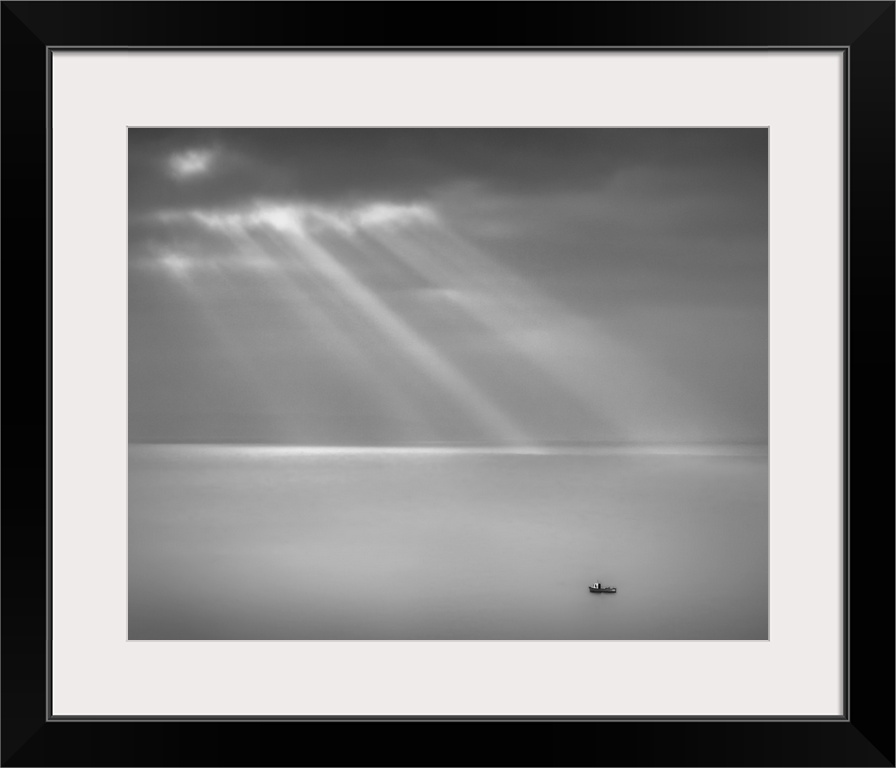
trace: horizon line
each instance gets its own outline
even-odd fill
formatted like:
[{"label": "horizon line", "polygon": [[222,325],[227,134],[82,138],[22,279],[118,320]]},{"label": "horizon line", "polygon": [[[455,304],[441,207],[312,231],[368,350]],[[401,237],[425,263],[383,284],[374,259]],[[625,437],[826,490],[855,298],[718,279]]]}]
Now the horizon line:
[{"label": "horizon line", "polygon": [[240,449],[253,449],[280,452],[314,454],[433,454],[553,455],[579,455],[617,453],[648,454],[707,455],[768,455],[768,442],[621,442],[577,443],[549,442],[534,444],[517,444],[513,445],[472,443],[468,444],[450,443],[371,445],[328,444],[324,445],[248,442],[191,442],[129,441],[128,447]]}]

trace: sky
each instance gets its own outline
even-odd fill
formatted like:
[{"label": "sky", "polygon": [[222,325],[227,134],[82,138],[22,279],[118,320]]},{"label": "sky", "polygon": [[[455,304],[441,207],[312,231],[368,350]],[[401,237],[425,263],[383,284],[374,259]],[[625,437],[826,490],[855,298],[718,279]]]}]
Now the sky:
[{"label": "sky", "polygon": [[134,442],[268,443],[316,446],[529,445],[612,443],[766,443],[768,418],[768,252],[767,133],[765,129],[472,128],[468,129],[131,129],[129,133],[129,441]]}]

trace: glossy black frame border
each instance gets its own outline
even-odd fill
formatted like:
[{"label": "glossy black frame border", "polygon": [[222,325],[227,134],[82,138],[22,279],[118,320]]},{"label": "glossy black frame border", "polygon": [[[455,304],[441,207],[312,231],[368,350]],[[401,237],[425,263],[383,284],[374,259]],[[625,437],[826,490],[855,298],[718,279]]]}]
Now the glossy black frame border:
[{"label": "glossy black frame border", "polygon": [[[894,765],[893,339],[894,294],[894,2],[798,2],[392,3],[2,2],[2,235],[5,296],[4,351],[8,365],[2,395],[7,414],[28,414],[27,419],[8,417],[2,536],[2,670],[0,712],[2,765],[463,765]],[[201,718],[51,718],[48,714],[48,569],[50,334],[49,126],[50,52],[55,49],[136,48],[170,49],[299,48],[488,49],[829,49],[843,50],[847,103],[844,114],[845,183],[844,194],[844,474],[845,716],[833,718],[511,718],[297,719]]]}]

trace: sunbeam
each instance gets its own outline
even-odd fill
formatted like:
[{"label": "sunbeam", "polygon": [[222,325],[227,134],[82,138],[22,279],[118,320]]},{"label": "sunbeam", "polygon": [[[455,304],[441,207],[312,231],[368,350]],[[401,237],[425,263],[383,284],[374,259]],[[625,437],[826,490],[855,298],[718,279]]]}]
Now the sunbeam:
[{"label": "sunbeam", "polygon": [[463,404],[473,411],[496,440],[506,444],[529,444],[533,439],[472,384],[468,378],[441,355],[439,351],[398,316],[372,291],[340,264],[338,260],[308,235],[293,235],[292,240],[297,253],[314,265],[320,275],[327,279],[333,287],[350,300],[361,313],[395,343],[397,347],[415,360],[437,385],[449,392]]},{"label": "sunbeam", "polygon": [[[134,262],[162,277],[183,299],[184,305],[199,321],[202,335],[211,341],[212,347],[218,349],[229,366],[242,383],[241,394],[257,414],[272,414],[282,410],[288,404],[283,394],[277,391],[272,380],[262,374],[255,358],[253,346],[247,342],[239,324],[233,322],[231,314],[222,309],[217,299],[230,283],[227,271],[219,261],[187,255],[183,252],[163,248],[159,252],[146,254]],[[278,431],[275,419],[270,419],[265,428]],[[281,437],[287,437],[286,432],[280,432]]]},{"label": "sunbeam", "polygon": [[371,345],[379,342],[379,336],[373,333],[367,324],[354,321],[354,314],[342,293],[331,290],[326,279],[296,257],[294,245],[281,227],[273,230],[258,228],[248,230],[237,228],[229,234],[236,252],[234,264],[251,265],[250,269],[256,278],[264,281],[266,291],[278,298],[277,307],[284,320],[283,329],[290,329],[299,336],[313,330],[318,342],[326,344],[327,353],[340,368],[344,377],[350,381],[364,382],[365,388],[376,394],[377,407],[394,418],[396,428],[400,435],[409,421],[407,431],[412,435],[419,427],[430,433],[432,428],[426,415],[409,397],[401,397],[399,392],[385,380],[371,353]]},{"label": "sunbeam", "polygon": [[[428,281],[444,302],[487,329],[505,346],[523,357],[554,385],[555,396],[573,399],[590,414],[594,427],[602,433],[602,439],[627,441],[631,436],[624,426],[634,407],[650,412],[667,407],[666,403],[688,403],[687,413],[702,413],[709,419],[722,417],[712,413],[713,402],[691,391],[634,348],[625,345],[602,327],[598,316],[585,318],[570,316],[566,309],[485,252],[433,219],[402,227],[387,225],[363,233],[380,246],[379,254],[399,260],[404,267]],[[655,392],[666,393],[658,402]]]},{"label": "sunbeam", "polygon": [[[577,318],[494,258],[445,226],[431,207],[420,204],[397,205],[377,202],[339,209],[282,202],[256,202],[244,209],[195,209],[185,212],[163,212],[156,215],[169,224],[191,222],[231,243],[225,270],[243,271],[265,281],[267,292],[288,308],[297,327],[318,327],[328,342],[330,353],[346,375],[377,391],[384,411],[421,424],[428,419],[412,404],[418,395],[411,389],[401,399],[379,374],[376,358],[402,356],[475,418],[491,438],[501,444],[527,444],[535,441],[525,422],[539,422],[571,407],[565,420],[580,421],[603,440],[629,440],[620,416],[640,401],[652,408],[660,379],[665,392],[680,399],[688,394],[658,368],[621,345],[594,320]],[[430,323],[442,315],[444,328],[461,320],[480,330],[501,353],[506,376],[515,371],[519,377],[512,407],[502,407],[446,350],[428,338],[422,322]],[[404,271],[403,286],[412,276],[431,297],[422,315],[409,317],[389,300],[388,293],[368,285],[353,269],[362,267],[381,278],[397,265]],[[201,267],[202,260],[168,256],[168,271],[182,275]],[[512,416],[512,408],[523,407],[527,392],[547,400],[538,414],[528,409]],[[376,339],[362,340],[375,328]]]},{"label": "sunbeam", "polygon": [[[181,214],[166,212],[160,215],[166,222],[189,221],[230,238],[241,256],[235,263],[254,272],[262,264],[277,292],[282,294],[284,285],[293,280],[288,267],[253,239],[252,233],[264,233],[285,243],[296,259],[291,266],[311,267],[311,272],[303,275],[303,307],[330,295],[352,306],[353,312],[387,339],[390,350],[410,359],[428,378],[465,410],[472,413],[490,439],[503,444],[530,444],[534,439],[519,422],[511,417],[419,331],[347,268],[310,233],[324,229],[344,235],[392,226],[407,226],[435,221],[435,216],[423,205],[398,206],[385,203],[373,203],[352,209],[332,211],[325,208],[278,204],[256,204],[246,210],[205,211],[200,209]],[[359,356],[351,348],[353,335],[338,333],[334,353],[340,360],[359,362]],[[323,309],[317,317],[326,316],[329,327],[334,327],[333,312]],[[309,281],[317,281],[317,286],[309,291]],[[328,290],[321,290],[321,279]]]},{"label": "sunbeam", "polygon": [[407,268],[427,281],[433,288],[434,295],[453,312],[465,316],[486,330],[506,348],[527,361],[539,376],[549,380],[554,390],[554,397],[572,399],[584,410],[605,439],[624,440],[627,436],[613,418],[614,409],[600,399],[603,390],[593,378],[571,375],[570,365],[576,363],[558,342],[570,343],[570,330],[578,337],[586,335],[589,341],[584,347],[592,356],[614,349],[616,343],[593,322],[584,327],[521,278],[500,265],[486,254],[432,222],[414,227],[382,227],[364,234],[379,245],[382,255],[398,260]]}]

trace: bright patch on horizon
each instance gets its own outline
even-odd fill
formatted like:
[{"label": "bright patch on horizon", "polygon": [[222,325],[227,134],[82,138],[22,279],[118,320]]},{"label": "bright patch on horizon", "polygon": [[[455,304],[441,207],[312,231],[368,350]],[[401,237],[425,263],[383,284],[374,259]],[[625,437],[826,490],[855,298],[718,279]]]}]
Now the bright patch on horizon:
[{"label": "bright patch on horizon", "polygon": [[186,179],[206,174],[210,170],[214,157],[214,152],[210,150],[199,150],[193,149],[171,155],[168,162],[169,169],[172,175],[179,180]]}]

